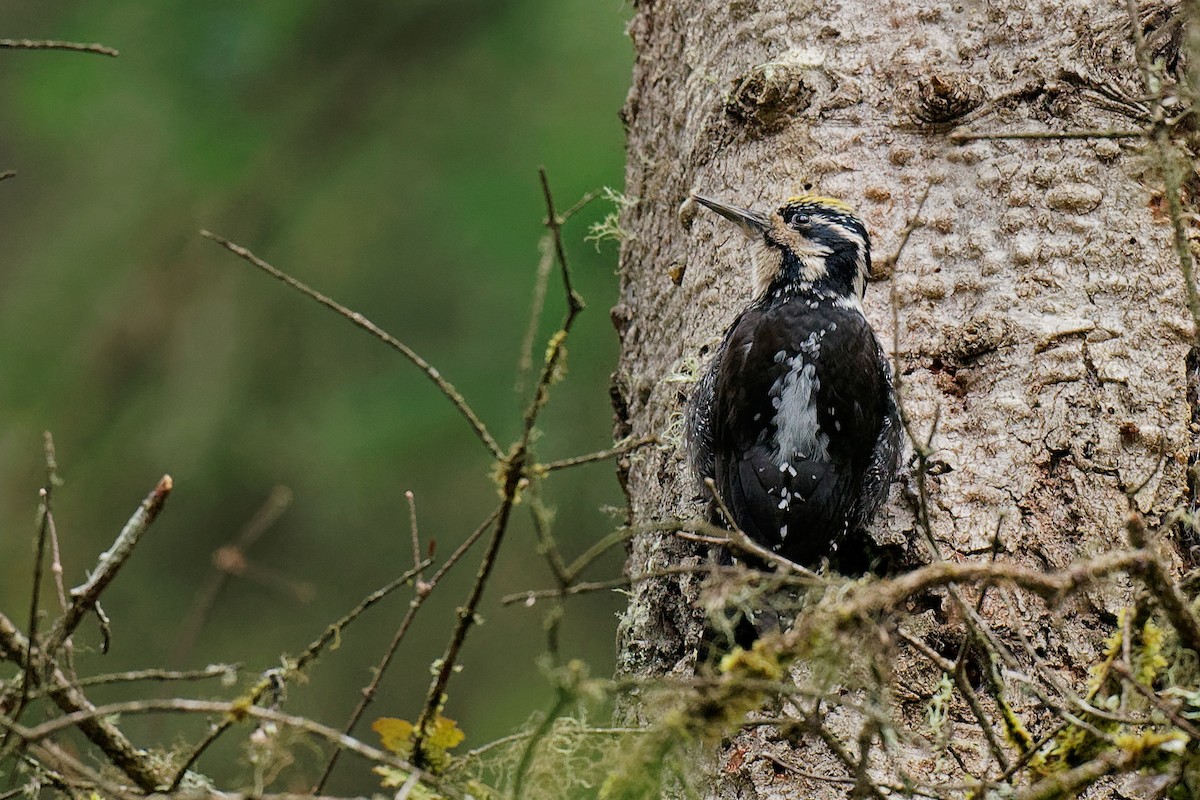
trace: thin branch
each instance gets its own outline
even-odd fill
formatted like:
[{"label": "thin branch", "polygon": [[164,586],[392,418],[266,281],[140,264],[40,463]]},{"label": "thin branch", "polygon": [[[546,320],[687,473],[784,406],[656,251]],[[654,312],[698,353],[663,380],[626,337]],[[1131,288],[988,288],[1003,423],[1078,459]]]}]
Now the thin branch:
[{"label": "thin branch", "polygon": [[[381,588],[366,596],[357,606],[334,623],[326,627],[325,631],[308,645],[302,653],[288,664],[287,675],[303,672],[331,642],[336,641],[346,627],[371,607],[402,586],[408,583],[428,564],[429,560],[418,563],[411,569]],[[177,789],[187,772],[212,743],[235,723],[236,719],[227,718],[213,725],[206,736],[192,750],[171,781],[171,791]],[[250,703],[258,703],[276,684],[277,670],[270,670],[259,682],[250,693]]]},{"label": "thin branch", "polygon": [[145,669],[95,675],[79,679],[77,685],[81,687],[143,681],[158,681],[162,682],[207,680],[214,678],[231,679],[236,677],[240,664],[212,664],[201,669],[191,670]]},{"label": "thin branch", "polygon": [[552,235],[546,234],[539,241],[539,258],[527,327],[519,350],[517,391],[523,393],[526,376],[532,369],[533,362],[532,355],[538,327],[544,305],[550,272],[555,262]]},{"label": "thin branch", "polygon": [[[413,492],[410,490],[405,492],[405,497],[409,510],[410,532],[414,566],[419,565],[421,561],[420,542],[415,503],[415,497]],[[418,584],[424,584],[422,569],[418,567],[415,578]]]},{"label": "thin branch", "polygon": [[[1045,573],[1008,562],[982,563],[968,562],[961,563],[937,562],[896,577],[870,583],[852,592],[844,599],[829,606],[827,610],[835,616],[840,627],[865,617],[893,610],[908,598],[937,587],[955,583],[972,583],[984,585],[1011,583],[1039,596],[1052,605],[1060,602],[1071,594],[1114,572],[1144,569],[1153,559],[1153,554],[1144,548],[1104,554],[1075,564],[1060,571]],[[785,636],[789,642],[801,642],[809,626],[817,622],[815,614],[810,614]]]},{"label": "thin branch", "polygon": [[[896,247],[892,254],[883,260],[884,270],[887,276],[891,276],[894,272],[895,267],[908,243],[912,233],[923,224],[920,217],[934,183],[928,182],[924,188],[918,200],[916,209],[906,222],[905,227],[901,229]],[[892,290],[894,295],[895,287],[893,282]]]},{"label": "thin branch", "polygon": [[[573,205],[560,215],[560,219],[564,225],[569,220],[577,213],[601,196],[601,191],[593,190],[589,190]],[[545,172],[543,167],[542,172]]]},{"label": "thin branch", "polygon": [[634,529],[628,528],[621,528],[609,534],[596,542],[570,564],[567,570],[572,582],[590,565],[610,549],[627,541],[635,533]]},{"label": "thin branch", "polygon": [[11,726],[22,741],[37,742],[63,730],[78,725],[86,720],[117,715],[135,715],[169,713],[224,715],[237,722],[252,718],[294,728],[331,743],[371,761],[420,774],[423,782],[443,792],[449,789],[436,778],[390,752],[380,750],[310,719],[280,712],[240,701],[228,702],[174,698],[170,699],[129,701],[109,704],[55,718],[32,728],[21,726],[0,717],[0,725]]},{"label": "thin branch", "polygon": [[470,425],[478,437],[495,459],[502,460],[505,455],[487,428],[467,403],[459,391],[430,364],[413,350],[357,312],[353,311],[273,266],[255,255],[249,250],[207,230],[201,230],[201,235],[215,242],[255,267],[336,313],[370,334],[403,356],[421,371],[455,407]]},{"label": "thin branch", "polygon": [[[806,718],[811,730],[823,741],[826,746],[843,765],[850,776],[857,776],[861,762],[854,759],[832,732],[827,729],[817,714],[815,711]],[[864,791],[876,800],[887,800],[881,789],[872,781],[861,781],[855,778],[855,796],[859,796],[858,792]]]},{"label": "thin branch", "polygon": [[1057,798],[1074,797],[1080,791],[1106,775],[1117,773],[1126,773],[1136,769],[1148,753],[1140,749],[1115,749],[1107,750],[1094,759],[1071,769],[1056,773],[1052,773],[1023,791],[1016,794],[1013,800],[1053,800]]},{"label": "thin branch", "polygon": [[[534,735],[534,731],[522,731],[493,740],[463,754],[463,760],[476,759],[497,748],[506,746],[529,738]],[[579,735],[605,736],[642,735],[651,732],[649,728],[625,727],[602,727],[600,728],[585,728],[579,731]]]},{"label": "thin branch", "polygon": [[[80,731],[99,748],[111,762],[143,790],[152,791],[162,783],[162,777],[145,753],[134,746],[124,733],[109,720],[101,716],[87,716],[79,721]],[[37,668],[44,671],[50,697],[66,714],[79,713],[86,714],[95,708],[90,701],[61,670],[48,661],[43,652],[30,650],[27,638],[0,612],[0,655],[11,661],[16,661],[23,668],[22,658],[27,653],[34,653]],[[8,706],[6,697],[0,697],[0,724],[7,729],[18,725],[5,716]],[[5,753],[0,752],[0,761]]]},{"label": "thin branch", "polygon": [[55,522],[52,515],[49,520],[48,532],[51,549],[51,562],[50,569],[54,579],[54,585],[60,613],[65,612],[69,605],[64,580],[64,569],[62,565],[61,555]]},{"label": "thin branch", "polygon": [[426,727],[432,724],[442,703],[446,688],[457,664],[458,657],[469,630],[476,621],[476,610],[496,560],[497,555],[507,529],[510,516],[515,501],[524,452],[524,448],[519,448],[516,454],[516,460],[509,462],[503,492],[504,499],[497,515],[495,528],[486,549],[465,603],[458,610],[456,624],[445,650],[438,664],[438,670],[428,690],[423,708],[414,727],[412,751],[414,762],[423,764],[422,746],[426,733]]},{"label": "thin branch", "polygon": [[[553,197],[545,168],[541,167],[538,171],[547,211],[547,217],[544,224],[549,230],[552,238],[569,307],[568,318],[572,318],[585,307],[583,300],[573,288],[561,234],[561,228],[568,216],[559,217],[556,212]],[[571,214],[592,198],[587,199],[571,209]]]},{"label": "thin branch", "polygon": [[978,694],[971,685],[963,665],[961,657],[953,661],[946,659],[931,648],[919,637],[915,636],[901,628],[898,634],[931,663],[952,679],[974,715],[984,736],[990,752],[1003,771],[1009,768],[1009,761],[993,725],[982,706]]},{"label": "thin branch", "polygon": [[[407,611],[380,660],[372,670],[372,677],[368,685],[361,690],[359,701],[341,730],[349,736],[373,700],[395,654],[423,604],[442,579],[462,558],[493,524],[499,513],[498,507],[472,532],[439,569],[427,583],[418,583],[416,591]],[[340,751],[333,751],[320,777],[311,792],[318,794],[322,791],[339,759]]]},{"label": "thin branch", "polygon": [[1,172],[0,173],[0,182],[14,177],[18,174],[15,170],[6,170]]},{"label": "thin branch", "polygon": [[302,671],[331,643],[339,639],[344,629],[370,608],[401,587],[410,584],[417,575],[430,564],[431,560],[427,559],[417,563],[414,567],[364,598],[356,607],[332,624],[297,657],[291,668],[292,671]]},{"label": "thin branch", "polygon": [[71,604],[55,623],[45,645],[46,656],[51,659],[66,640],[73,633],[88,611],[94,607],[101,594],[132,554],[142,536],[158,516],[173,488],[173,481],[170,475],[164,475],[128,521],[109,549],[100,556],[96,568],[84,584],[71,590]]},{"label": "thin branch", "polygon": [[113,782],[54,743],[44,742],[31,744],[29,749],[31,755],[36,757],[40,764],[55,764],[65,785],[67,781],[65,773],[73,772],[92,785],[86,788],[98,789],[113,798],[139,798],[144,796],[139,792],[128,789]]},{"label": "thin branch", "polygon": [[724,529],[701,518],[666,522],[646,526],[641,530],[657,532],[670,532],[682,539],[723,546],[760,560],[765,564],[782,572],[798,576],[809,582],[824,583],[826,579],[811,570],[784,557],[758,544],[737,527],[730,512],[717,493],[711,478],[704,479],[717,506],[728,526]]},{"label": "thin branch", "polygon": [[549,514],[539,496],[537,484],[532,484],[528,490],[530,519],[537,543],[537,551],[544,557],[560,588],[566,588],[572,581],[566,563],[549,528],[548,521]]},{"label": "thin branch", "polygon": [[39,50],[62,50],[97,54],[112,57],[119,57],[119,50],[97,43],[81,43],[52,40],[6,39],[0,39],[0,49]]},{"label": "thin branch", "polygon": [[535,465],[534,470],[547,473],[580,465],[602,461],[627,454],[648,445],[658,444],[659,440],[656,435],[649,435],[637,439],[627,438],[615,444],[612,448],[570,458]]},{"label": "thin branch", "polygon": [[[37,646],[43,565],[47,541],[53,517],[51,503],[54,488],[58,482],[55,451],[52,435],[48,431],[43,433],[46,470],[46,484],[39,490],[40,501],[38,511],[38,520],[28,625],[28,647],[26,658],[24,678],[21,684],[21,696],[12,715],[13,720],[19,720],[29,699],[30,693],[37,679],[33,649]],[[0,744],[7,744],[8,734],[7,730]]]},{"label": "thin branch", "polygon": [[277,485],[271,491],[262,505],[243,527],[234,541],[219,548],[213,554],[213,565],[205,581],[196,593],[186,622],[174,645],[172,657],[175,664],[187,663],[222,589],[232,573],[227,567],[228,561],[245,561],[247,551],[271,529],[289,507],[293,499],[292,491],[287,486]]},{"label": "thin branch", "polygon": [[738,575],[745,574],[745,568],[734,566],[722,566],[709,563],[694,565],[681,565],[666,567],[648,572],[601,581],[575,583],[554,589],[528,590],[508,594],[501,598],[500,603],[504,606],[523,604],[527,607],[532,607],[538,600],[559,599],[577,595],[622,588],[657,579],[682,575]]},{"label": "thin branch", "polygon": [[565,353],[565,342],[578,315],[584,308],[583,300],[573,289],[561,235],[562,217],[558,216],[545,169],[539,171],[547,213],[545,224],[553,238],[568,308],[562,328],[551,337],[546,358],[533,395],[524,412],[522,434],[504,461],[501,504],[493,533],[466,601],[459,611],[457,622],[430,687],[413,731],[413,758],[419,765],[423,758],[422,747],[426,734],[426,727],[433,721],[442,702],[446,688],[457,664],[458,656],[469,630],[475,622],[476,610],[495,563],[498,552],[507,531],[512,508],[516,502],[518,493],[527,481],[524,474],[529,454],[529,446],[536,421],[549,398],[549,389],[559,371],[559,363]]}]

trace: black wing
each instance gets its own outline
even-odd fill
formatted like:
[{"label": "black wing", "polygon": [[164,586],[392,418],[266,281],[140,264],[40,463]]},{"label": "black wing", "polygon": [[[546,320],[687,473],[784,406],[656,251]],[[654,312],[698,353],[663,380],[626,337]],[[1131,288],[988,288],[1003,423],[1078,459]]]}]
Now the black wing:
[{"label": "black wing", "polygon": [[692,473],[699,485],[702,496],[707,497],[711,494],[705,484],[706,479],[714,478],[713,405],[717,369],[721,350],[718,350],[718,355],[712,359],[690,396],[687,409],[685,433],[688,459]]},{"label": "black wing", "polygon": [[712,396],[712,469],[718,491],[740,528],[757,541],[795,561],[815,564],[848,529],[861,524],[859,496],[887,418],[891,386],[878,358],[878,344],[860,310],[828,300],[799,297],[775,305],[750,307],[731,326],[715,370]]}]

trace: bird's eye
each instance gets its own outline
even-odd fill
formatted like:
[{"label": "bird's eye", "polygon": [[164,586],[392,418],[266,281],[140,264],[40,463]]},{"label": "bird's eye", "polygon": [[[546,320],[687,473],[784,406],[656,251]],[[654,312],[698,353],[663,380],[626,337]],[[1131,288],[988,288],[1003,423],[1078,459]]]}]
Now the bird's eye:
[{"label": "bird's eye", "polygon": [[801,229],[809,224],[810,218],[808,214],[801,213],[795,215],[792,220],[792,226],[797,229]]}]

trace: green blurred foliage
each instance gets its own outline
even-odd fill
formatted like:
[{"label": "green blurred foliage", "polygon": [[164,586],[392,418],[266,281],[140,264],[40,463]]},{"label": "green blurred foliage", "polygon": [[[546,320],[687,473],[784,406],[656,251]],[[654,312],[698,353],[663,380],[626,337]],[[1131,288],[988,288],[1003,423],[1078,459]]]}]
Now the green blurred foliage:
[{"label": "green blurred foliage", "polygon": [[[304,604],[272,582],[246,576],[229,582],[186,666],[240,660],[252,674],[299,650],[328,623],[411,564],[405,489],[415,493],[422,534],[444,558],[496,502],[487,455],[461,418],[416,369],[374,340],[198,236],[201,227],[219,232],[367,316],[423,354],[460,388],[504,445],[517,434],[523,399],[514,389],[544,216],[535,168],[544,163],[563,208],[591,189],[621,183],[622,135],[618,117],[632,57],[623,30],[627,9],[616,0],[354,0],[333,4],[299,0],[61,3],[3,0],[3,37],[98,41],[122,50],[119,59],[64,52],[0,51],[0,168],[19,171],[0,191],[0,607],[22,621],[27,609],[37,491],[44,479],[40,432],[54,432],[63,483],[54,500],[68,583],[76,584],[162,473],[171,473],[176,487],[164,514],[104,600],[116,634],[111,654],[79,653],[83,672],[165,665],[217,547],[233,539],[278,483],[292,489],[295,503],[249,554],[257,566],[287,582],[312,584],[316,599]],[[551,585],[523,510],[509,540],[446,707],[475,746],[511,730],[552,696],[533,664],[543,645],[540,611],[498,606],[503,592]],[[570,342],[567,380],[555,387],[537,447],[542,458],[556,458],[602,448],[612,441],[606,385],[617,347],[606,314],[616,295],[615,252],[583,243],[586,226],[607,210],[594,203],[566,229],[577,286],[589,304]],[[289,698],[287,708],[339,727],[408,602],[399,595],[355,625]],[[478,558],[473,558],[436,592],[358,734],[370,741],[370,718],[415,715]],[[577,553],[616,524],[600,507],[622,503],[610,463],[553,476],[546,490],[566,552]],[[565,628],[565,648],[602,672],[611,668],[617,594],[572,603]],[[193,719],[182,726],[129,722],[140,744],[167,743],[204,725]],[[552,280],[535,360],[564,311],[559,284]],[[335,790],[368,789],[374,781],[359,764],[343,763]],[[218,775],[232,750],[200,764]],[[217,686],[164,689],[215,695]],[[615,553],[595,574],[617,573]],[[89,623],[80,645],[99,641]]]}]

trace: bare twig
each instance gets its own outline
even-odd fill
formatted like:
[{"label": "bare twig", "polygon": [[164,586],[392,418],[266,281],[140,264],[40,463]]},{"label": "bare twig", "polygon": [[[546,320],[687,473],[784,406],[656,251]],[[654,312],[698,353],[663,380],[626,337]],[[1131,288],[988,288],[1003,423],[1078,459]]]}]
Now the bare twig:
[{"label": "bare twig", "polygon": [[61,50],[90,53],[114,57],[119,56],[119,50],[97,43],[81,43],[52,40],[6,39],[0,39],[0,49],[41,50]]},{"label": "bare twig", "polygon": [[561,589],[569,585],[572,579],[564,559],[549,528],[549,514],[541,500],[538,491],[538,485],[535,483],[527,490],[531,523],[538,544],[537,551],[542,554]]},{"label": "bare twig", "polygon": [[[1075,564],[1058,572],[1045,573],[1007,562],[983,563],[963,563],[937,562],[896,577],[868,584],[828,607],[841,626],[867,616],[892,610],[908,598],[933,588],[954,583],[972,583],[984,585],[1011,583],[1039,596],[1051,604],[1058,603],[1074,592],[1114,572],[1141,570],[1154,558],[1145,548],[1104,554]],[[814,621],[815,615],[810,614],[787,636],[790,641],[802,642],[804,630]]]},{"label": "bare twig", "polygon": [[223,566],[230,561],[245,562],[245,553],[276,523],[292,502],[293,496],[289,487],[279,485],[273,488],[263,504],[241,530],[234,541],[218,549],[213,555],[213,566],[207,578],[195,595],[189,615],[175,644],[172,657],[175,664],[183,664],[188,660],[225,584],[232,573]]},{"label": "bare twig", "polygon": [[[495,522],[499,512],[498,507],[471,533],[439,569],[427,583],[419,583],[407,611],[380,660],[373,670],[371,680],[360,693],[360,699],[341,730],[348,736],[358,723],[373,700],[393,658],[424,602],[444,577]],[[335,750],[327,762],[321,776],[313,787],[313,793],[318,795],[322,791],[339,759],[340,751]]]},{"label": "bare twig", "polygon": [[965,671],[961,657],[954,661],[944,658],[931,648],[920,638],[900,628],[899,635],[923,656],[952,679],[974,715],[984,736],[991,754],[1002,770],[1009,768],[1009,761],[990,719],[983,708],[977,692],[972,687]]},{"label": "bare twig", "polygon": [[[337,621],[327,627],[323,633],[309,644],[302,653],[288,664],[283,679],[304,671],[330,643],[338,639],[345,628],[367,610],[393,592],[411,581],[430,561],[418,562],[412,569],[368,595],[353,609]],[[236,719],[226,718],[214,724],[204,738],[192,750],[171,781],[171,791],[177,789],[189,769],[210,746],[218,738],[235,723]],[[257,703],[278,683],[279,670],[270,670],[249,693],[250,703]]]},{"label": "bare twig", "polygon": [[[418,565],[421,561],[420,542],[418,525],[415,504],[415,498],[413,492],[410,490],[405,492],[405,497],[409,510],[410,532],[414,565]],[[424,582],[421,569],[417,569],[416,578],[418,585],[424,584]]]},{"label": "bare twig", "polygon": [[606,460],[626,454],[648,445],[657,444],[659,440],[657,436],[652,435],[635,439],[629,438],[615,444],[612,448],[570,458],[535,465],[535,469],[546,473],[590,463]]},{"label": "bare twig", "polygon": [[704,482],[711,496],[727,525],[726,530],[714,526],[707,532],[713,535],[720,531],[726,538],[725,545],[757,558],[773,568],[815,579],[819,578],[815,572],[762,546],[744,533],[737,524],[732,513],[722,499],[712,478],[707,477]]},{"label": "bare twig", "polygon": [[240,668],[240,664],[212,664],[200,669],[190,670],[147,669],[101,674],[81,678],[76,682],[79,687],[146,681],[158,681],[162,682],[207,680],[212,678],[233,679]]},{"label": "bare twig", "polygon": [[1015,800],[1052,800],[1056,798],[1074,797],[1082,789],[1109,774],[1130,772],[1137,768],[1147,754],[1141,749],[1112,749],[1105,751],[1095,759],[1063,772],[1052,773],[1031,786],[1015,795]]},{"label": "bare twig", "polygon": [[[900,231],[896,248],[890,255],[883,260],[883,271],[886,275],[891,276],[913,232],[923,224],[920,216],[927,201],[934,183],[928,182],[924,188],[918,200],[916,209],[906,222],[904,228]],[[895,297],[895,286],[893,282],[892,289],[892,296]]]},{"label": "bare twig", "polygon": [[[467,752],[463,756],[464,760],[476,759],[497,748],[506,746],[529,738],[534,735],[534,731],[520,731],[494,740]],[[597,728],[584,728],[579,731],[579,735],[600,736],[613,736],[638,735],[647,733],[649,729],[632,727],[601,727]]]},{"label": "bare twig", "polygon": [[[32,586],[30,594],[30,604],[28,628],[28,648],[26,654],[24,678],[21,684],[21,696],[12,715],[13,720],[19,720],[37,680],[33,649],[37,646],[44,556],[53,517],[51,503],[53,492],[58,480],[56,472],[57,466],[53,440],[50,432],[44,432],[44,449],[46,468],[46,482],[39,492],[40,498]],[[7,744],[8,734],[7,730],[0,744]]]},{"label": "bare twig", "polygon": [[128,521],[109,549],[101,555],[96,567],[84,584],[71,590],[71,603],[67,610],[58,618],[47,639],[45,648],[46,658],[53,658],[66,639],[72,634],[88,611],[92,610],[101,594],[132,554],[142,536],[160,513],[173,487],[173,481],[170,475],[164,475]]},{"label": "bare twig", "polygon": [[497,515],[495,528],[486,549],[465,603],[458,611],[456,624],[446,648],[438,664],[438,669],[428,691],[423,709],[414,728],[413,741],[413,760],[419,765],[423,763],[423,754],[421,748],[427,728],[434,720],[469,630],[476,621],[476,610],[495,563],[497,555],[507,529],[518,488],[525,450],[520,446],[506,469],[506,479],[502,490],[504,499]]},{"label": "bare twig", "polygon": [[0,182],[14,177],[18,174],[15,170],[6,170],[1,172],[0,173]]},{"label": "bare twig", "polygon": [[[538,325],[543,310],[550,270],[554,267],[556,252],[561,256],[561,250],[556,247],[556,233],[551,229],[539,242],[539,259],[529,317],[525,334],[522,341],[518,366],[518,392],[523,391],[523,382],[527,373],[532,370],[532,353]],[[599,196],[598,191],[590,191],[585,194],[570,208],[557,218],[560,226]],[[543,168],[540,172],[544,194],[549,192]]]},{"label": "bare twig", "polygon": [[437,673],[432,681],[413,733],[413,758],[419,765],[423,760],[422,748],[427,726],[433,721],[442,702],[446,687],[456,667],[459,653],[469,630],[475,621],[476,609],[494,566],[498,551],[508,529],[511,510],[526,480],[524,473],[529,455],[529,445],[537,419],[549,396],[549,389],[558,373],[566,341],[575,320],[584,307],[583,301],[573,288],[561,235],[562,218],[557,213],[545,169],[539,171],[547,213],[545,224],[553,238],[568,308],[561,329],[551,337],[546,358],[533,395],[525,410],[521,435],[503,462],[502,501],[496,521],[496,525],[465,603],[459,610],[457,623],[441,659]]},{"label": "bare twig", "polygon": [[56,595],[60,612],[65,612],[69,605],[64,580],[64,574],[56,527],[53,516],[48,519],[48,537],[51,550],[51,563],[50,568],[54,581]]},{"label": "bare twig", "polygon": [[554,265],[555,254],[553,247],[553,237],[546,233],[539,242],[539,259],[527,328],[519,351],[517,391],[524,393],[524,379],[532,369],[532,352],[545,299],[550,273]]},{"label": "bare twig", "polygon": [[368,760],[420,774],[423,782],[441,791],[450,791],[438,779],[392,753],[375,748],[347,735],[309,719],[264,708],[242,701],[227,702],[174,698],[113,703],[65,715],[30,728],[14,724],[0,717],[0,725],[11,726],[23,741],[38,742],[62,730],[79,725],[86,720],[116,715],[135,715],[169,713],[224,715],[235,721],[253,718],[297,729],[354,753]]},{"label": "bare twig", "polygon": [[610,549],[627,541],[633,535],[634,530],[630,528],[622,528],[614,531],[596,542],[570,564],[567,571],[573,581],[589,566]]},{"label": "bare twig", "polygon": [[720,567],[710,564],[686,565],[668,567],[632,576],[616,578],[602,581],[574,583],[554,589],[528,590],[505,595],[500,601],[501,605],[523,604],[531,607],[539,600],[563,598],[576,595],[621,588],[660,578],[683,575],[723,573],[736,574],[741,571],[736,567]]},{"label": "bare twig", "polygon": [[340,638],[343,630],[363,613],[400,587],[410,584],[432,561],[427,559],[416,563],[414,567],[366,597],[353,609],[338,620],[327,627],[323,634],[307,646],[291,667],[291,671],[304,671],[326,646]]},{"label": "bare twig", "polygon": [[807,715],[807,721],[810,728],[843,765],[850,776],[854,776],[854,782],[856,791],[855,796],[860,792],[864,792],[877,800],[888,800],[882,791],[873,781],[868,780],[864,782],[857,779],[861,761],[854,759],[832,732],[828,730],[819,716],[819,712],[815,711]]},{"label": "bare twig", "polygon": [[370,334],[403,356],[421,371],[455,407],[467,421],[483,444],[496,459],[501,460],[506,456],[483,423],[466,402],[461,393],[430,364],[413,350],[359,313],[351,310],[263,260],[247,249],[207,230],[202,230],[201,235],[217,243],[255,267],[336,313]]},{"label": "bare twig", "polygon": [[569,321],[585,307],[583,300],[573,288],[560,229],[570,215],[596,195],[585,196],[585,200],[571,209],[567,215],[559,216],[556,211],[545,167],[538,170],[547,212],[545,224],[552,238],[568,304],[568,323],[563,326],[569,328]]},{"label": "bare twig", "polygon": [[[162,777],[145,753],[135,747],[119,728],[103,716],[87,715],[78,722],[81,732],[101,750],[111,762],[143,790],[151,791],[162,783]],[[30,650],[28,641],[4,615],[0,613],[0,655],[24,668],[23,658],[26,653],[34,653],[37,669],[44,672],[50,698],[67,714],[90,712],[95,707],[63,672],[46,659],[45,653]],[[0,697],[0,726],[14,729],[20,734],[19,726],[5,715],[9,706],[6,697]]]},{"label": "bare twig", "polygon": [[117,784],[75,757],[62,748],[51,742],[32,743],[29,748],[30,754],[36,757],[40,764],[53,764],[58,769],[65,784],[63,788],[69,792],[72,787],[66,773],[73,773],[85,782],[85,788],[102,791],[106,796],[121,800],[144,797],[141,793]]}]

